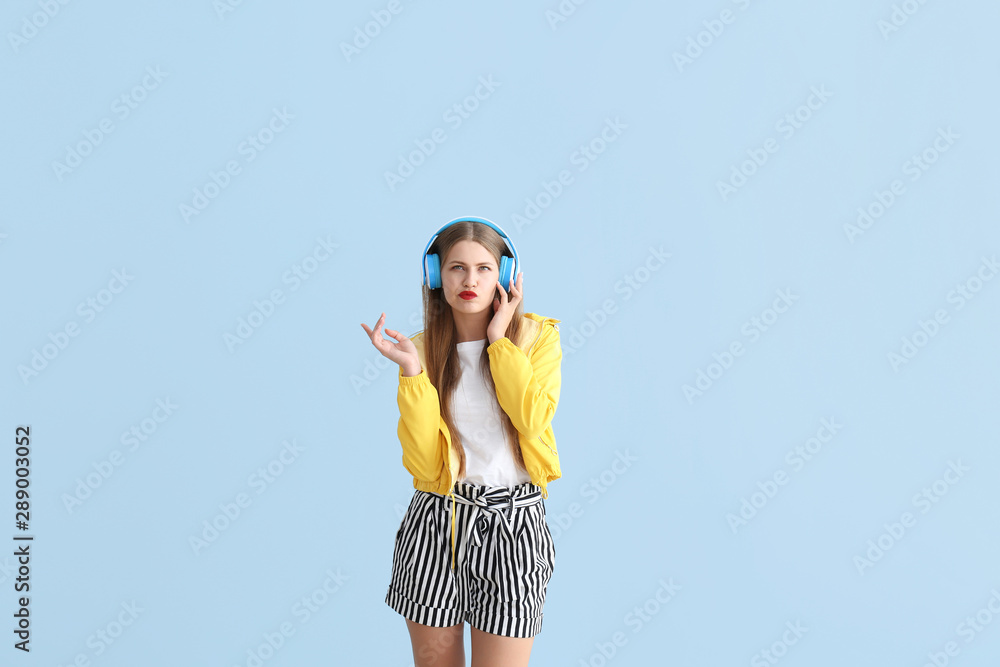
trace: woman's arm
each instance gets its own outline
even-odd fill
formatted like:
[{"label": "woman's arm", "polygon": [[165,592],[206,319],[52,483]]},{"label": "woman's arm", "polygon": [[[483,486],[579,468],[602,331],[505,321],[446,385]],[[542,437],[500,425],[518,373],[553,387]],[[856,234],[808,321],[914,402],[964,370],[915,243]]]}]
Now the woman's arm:
[{"label": "woman's arm", "polygon": [[487,347],[499,404],[509,416],[517,430],[532,440],[541,435],[549,426],[555,414],[559,398],[561,379],[561,349],[558,329],[552,324],[543,324],[541,335],[531,352],[530,360],[523,351],[508,338],[499,338]]},{"label": "woman's arm", "polygon": [[445,471],[446,461],[443,454],[450,449],[450,435],[441,414],[438,393],[423,368],[414,376],[405,376],[400,367],[397,397],[400,413],[397,432],[403,451],[402,461],[405,468],[417,479],[437,482]]}]

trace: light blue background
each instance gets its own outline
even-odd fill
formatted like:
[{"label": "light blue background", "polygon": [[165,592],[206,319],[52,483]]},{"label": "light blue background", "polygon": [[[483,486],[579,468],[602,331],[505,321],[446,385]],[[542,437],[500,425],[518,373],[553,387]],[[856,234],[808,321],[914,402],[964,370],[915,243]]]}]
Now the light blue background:
[{"label": "light blue background", "polygon": [[[22,23],[43,11],[37,2],[16,0],[2,9],[3,155],[0,267],[3,321],[3,510],[13,526],[14,428],[32,425],[32,652],[27,657],[12,649],[13,556],[1,558],[2,664],[68,665],[81,653],[95,665],[241,665],[285,621],[296,630],[264,665],[410,665],[412,660],[404,620],[384,604],[395,530],[413,491],[398,444],[395,367],[383,369],[359,322],[416,332],[420,325],[420,252],[435,229],[460,214],[488,217],[511,233],[524,265],[525,310],[561,319],[564,388],[554,425],[564,470],[546,502],[558,557],[532,665],[755,665],[796,621],[807,631],[777,661],[782,665],[921,665],[954,640],[958,667],[996,666],[1000,650],[1000,618],[993,613],[969,643],[958,627],[1000,592],[997,324],[1000,280],[975,281],[998,251],[997,4],[926,2],[892,33],[878,28],[894,14],[893,2],[584,2],[564,21],[550,22],[558,3],[409,2],[350,60],[341,51],[387,3],[245,2],[220,16],[210,1],[69,3],[33,32]],[[897,178],[905,188],[882,217],[851,242],[844,229]],[[197,555],[188,541],[242,492],[253,502]],[[384,176],[437,127],[447,139],[394,189]],[[179,209],[232,159],[241,169],[202,211],[185,222]],[[725,200],[717,185],[771,137],[779,148]],[[285,301],[232,352],[224,340],[276,288]],[[114,128],[70,174],[52,166],[106,118]],[[70,512],[63,499],[117,449],[124,461]],[[73,321],[80,329],[37,375],[22,379],[19,369]],[[303,449],[259,495],[248,478],[294,440]],[[907,160],[933,146],[939,127],[959,136],[916,181],[905,171]],[[785,455],[817,434],[825,417],[843,426],[800,470]],[[726,521],[779,470],[788,478],[741,528]],[[239,144],[268,125],[276,108],[294,117],[251,162]],[[153,415],[159,399],[179,407],[132,451],[119,437]],[[938,309],[948,318],[905,365],[889,361]],[[78,308],[124,270],[133,278],[91,322]],[[782,289],[798,297],[755,341],[741,328],[770,307]],[[94,638],[133,600],[143,611],[100,656]],[[736,340],[744,349],[699,397],[683,393]],[[298,601],[322,588],[328,570],[348,578],[307,620],[293,611]],[[924,512],[912,500],[959,460],[967,470]],[[482,76],[499,84],[457,128],[443,114],[475,92]],[[124,119],[111,106],[142,83],[148,67],[166,75]],[[338,248],[297,286],[283,276],[312,255],[320,237]],[[789,138],[775,125],[809,101],[813,87],[830,93]],[[573,179],[528,225],[525,209],[564,169]],[[640,625],[629,615],[656,595],[663,579],[681,588]],[[879,537],[892,547],[867,569],[855,563]],[[898,540],[882,535],[906,511],[915,521]],[[626,125],[610,144],[595,141],[609,118]],[[702,52],[681,68],[674,61],[701,33]],[[602,151],[582,172],[578,150],[591,142]],[[959,308],[953,290],[970,280],[976,295]],[[671,255],[649,272],[650,247]],[[636,460],[613,469],[618,452]]]}]

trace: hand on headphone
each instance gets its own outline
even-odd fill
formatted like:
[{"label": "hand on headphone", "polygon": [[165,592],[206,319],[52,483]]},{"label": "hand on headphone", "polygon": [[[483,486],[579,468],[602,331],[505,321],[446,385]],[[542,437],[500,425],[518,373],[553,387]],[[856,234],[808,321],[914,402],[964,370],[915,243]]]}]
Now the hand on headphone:
[{"label": "hand on headphone", "polygon": [[510,286],[510,296],[499,281],[496,286],[500,293],[499,298],[495,297],[493,301],[494,315],[487,329],[488,344],[492,344],[498,339],[504,337],[515,312],[523,297],[523,272],[519,272],[515,283]]}]

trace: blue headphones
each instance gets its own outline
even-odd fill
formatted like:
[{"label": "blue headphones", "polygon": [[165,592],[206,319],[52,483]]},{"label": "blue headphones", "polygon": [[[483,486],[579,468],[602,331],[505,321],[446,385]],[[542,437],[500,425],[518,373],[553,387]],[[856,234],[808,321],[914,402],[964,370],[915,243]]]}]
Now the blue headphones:
[{"label": "blue headphones", "polygon": [[499,281],[505,290],[509,290],[510,281],[515,276],[520,265],[513,243],[504,231],[494,223],[486,219],[477,217],[460,217],[449,222],[440,228],[433,236],[428,243],[423,254],[423,284],[432,289],[442,288],[440,260],[438,254],[428,254],[428,250],[443,230],[456,223],[466,221],[478,222],[489,226],[495,230],[503,239],[512,256],[502,255],[500,259],[499,274]]}]

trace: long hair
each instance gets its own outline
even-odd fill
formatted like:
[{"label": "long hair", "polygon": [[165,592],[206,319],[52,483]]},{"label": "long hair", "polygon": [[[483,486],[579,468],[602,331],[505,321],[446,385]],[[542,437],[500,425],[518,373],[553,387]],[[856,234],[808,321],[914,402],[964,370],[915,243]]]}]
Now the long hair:
[{"label": "long hair", "polygon": [[[425,284],[422,289],[424,320],[424,347],[427,375],[438,392],[441,415],[451,433],[451,446],[456,450],[460,463],[458,477],[464,477],[466,473],[465,451],[451,415],[452,399],[460,378],[460,366],[456,345],[456,330],[451,306],[446,301],[443,288],[429,289]],[[475,221],[462,221],[447,227],[436,239],[427,252],[436,253],[441,261],[442,273],[444,269],[444,259],[454,244],[462,240],[475,241],[485,247],[493,256],[499,269],[501,255],[510,254],[501,236],[492,227]],[[500,416],[501,430],[510,449],[516,466],[526,472],[519,442],[518,431],[497,401],[496,407]],[[516,308],[504,335],[517,344],[522,330],[523,300]],[[496,401],[496,390],[486,349],[488,340],[480,358],[480,369],[492,396]],[[487,433],[485,425],[470,436],[474,438],[485,438]],[[492,299],[489,307],[492,312]]]}]

